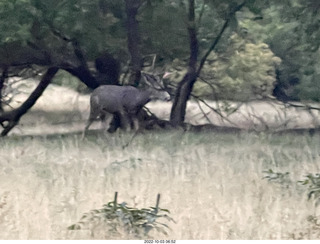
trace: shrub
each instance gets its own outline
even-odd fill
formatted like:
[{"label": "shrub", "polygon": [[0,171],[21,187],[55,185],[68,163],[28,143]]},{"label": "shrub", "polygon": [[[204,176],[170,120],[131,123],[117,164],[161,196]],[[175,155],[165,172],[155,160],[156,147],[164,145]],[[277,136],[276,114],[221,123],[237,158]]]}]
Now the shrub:
[{"label": "shrub", "polygon": [[104,233],[105,237],[116,236],[120,235],[124,233],[135,238],[150,238],[149,233],[151,230],[155,230],[164,234],[167,235],[166,229],[169,229],[168,225],[158,222],[158,219],[163,218],[169,221],[173,221],[173,219],[167,215],[170,210],[159,208],[160,194],[157,197],[157,202],[155,207],[145,208],[139,209],[130,207],[129,208],[125,202],[120,204],[117,203],[117,193],[116,191],[114,201],[105,204],[102,209],[91,210],[89,213],[84,214],[79,222],[68,227],[69,230],[89,229],[91,231],[91,235],[94,236],[101,228]]}]

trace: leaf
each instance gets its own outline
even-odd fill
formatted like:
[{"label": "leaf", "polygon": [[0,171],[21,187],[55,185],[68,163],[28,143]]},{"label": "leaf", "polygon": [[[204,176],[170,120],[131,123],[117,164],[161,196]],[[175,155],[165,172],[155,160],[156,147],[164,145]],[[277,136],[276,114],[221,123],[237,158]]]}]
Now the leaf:
[{"label": "leaf", "polygon": [[70,226],[66,229],[71,230],[80,230],[81,228],[81,226],[79,224],[75,224]]}]

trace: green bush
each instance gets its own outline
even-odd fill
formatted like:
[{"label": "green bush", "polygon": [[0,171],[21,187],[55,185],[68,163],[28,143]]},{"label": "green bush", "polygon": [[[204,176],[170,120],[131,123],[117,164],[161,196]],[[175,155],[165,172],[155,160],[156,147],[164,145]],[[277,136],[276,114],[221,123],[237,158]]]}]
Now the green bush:
[{"label": "green bush", "polygon": [[[276,78],[276,66],[280,64],[281,60],[273,54],[268,45],[264,43],[252,43],[242,38],[237,34],[233,34],[229,40],[229,46],[225,52],[220,54],[213,52],[208,58],[201,73],[199,78],[195,84],[193,92],[196,96],[204,97],[214,99],[227,99],[244,101],[250,99],[257,99],[271,96],[273,91]],[[181,81],[186,72],[181,61],[175,60],[172,65],[173,67],[173,75],[169,78],[175,83]]]},{"label": "green bush", "polygon": [[102,228],[104,233],[109,237],[118,235],[124,233],[135,238],[150,238],[149,233],[151,230],[155,230],[164,234],[167,235],[166,230],[170,228],[166,224],[158,222],[158,218],[163,218],[169,221],[173,221],[173,219],[167,215],[170,210],[159,208],[160,194],[158,194],[156,207],[144,208],[140,209],[129,207],[125,203],[117,204],[117,193],[116,191],[114,201],[105,204],[102,209],[93,210],[88,213],[84,214],[79,222],[68,227],[69,230],[91,229],[90,230],[93,236],[96,231]]}]

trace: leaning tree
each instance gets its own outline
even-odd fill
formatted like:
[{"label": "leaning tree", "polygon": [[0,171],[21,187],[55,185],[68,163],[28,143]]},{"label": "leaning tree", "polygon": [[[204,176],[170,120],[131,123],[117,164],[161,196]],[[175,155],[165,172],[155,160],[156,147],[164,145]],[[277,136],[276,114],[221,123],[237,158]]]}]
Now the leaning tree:
[{"label": "leaning tree", "polygon": [[[119,53],[124,50],[123,45],[127,43],[118,39],[125,37],[126,32],[122,27],[127,20],[128,30],[132,28],[136,13],[133,9],[138,9],[141,1],[126,1],[126,5],[119,5],[110,1],[61,1],[53,2],[49,0],[37,0],[15,1],[6,0],[0,2],[0,16],[2,20],[0,27],[1,31],[0,38],[0,67],[2,71],[0,79],[0,95],[2,93],[8,78],[19,74],[21,70],[41,67],[42,75],[41,81],[23,104],[18,108],[8,111],[3,110],[2,97],[0,97],[0,123],[3,128],[1,135],[5,136],[19,121],[21,117],[33,106],[59,70],[64,70],[76,77],[88,87],[93,89],[102,84],[118,84],[120,72],[120,62],[112,56],[113,50],[119,48]],[[128,31],[128,49],[132,53],[135,46],[133,34]],[[106,43],[108,38],[112,41],[112,37],[117,40],[111,49]],[[129,15],[115,17],[119,11],[125,12]],[[132,66],[135,73],[139,73],[136,66]],[[108,36],[112,29],[116,34]],[[131,83],[138,83],[133,79]],[[135,52],[131,57],[136,57]],[[107,9],[103,2],[107,3]]]}]

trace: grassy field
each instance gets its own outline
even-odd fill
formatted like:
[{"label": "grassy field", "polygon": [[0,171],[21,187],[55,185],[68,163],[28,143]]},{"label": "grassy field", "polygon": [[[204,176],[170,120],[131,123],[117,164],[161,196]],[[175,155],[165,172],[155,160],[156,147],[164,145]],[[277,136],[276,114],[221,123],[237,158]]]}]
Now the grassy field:
[{"label": "grassy field", "polygon": [[297,182],[306,179],[306,175],[320,173],[320,135],[281,135],[247,133],[239,134],[205,133],[196,133],[177,131],[167,132],[146,132],[139,134],[127,147],[123,148],[130,140],[132,135],[119,132],[111,135],[100,135],[92,132],[82,141],[79,134],[52,136],[13,136],[0,140],[0,239],[127,239],[133,237],[120,232],[118,236],[104,231],[86,230],[67,230],[67,227],[79,221],[83,214],[113,200],[115,190],[119,193],[118,202],[125,202],[130,206],[140,208],[154,206],[157,194],[161,194],[160,207],[170,210],[170,215],[176,222],[166,222],[171,228],[168,236],[154,231],[149,234],[157,239],[320,239],[320,213],[314,199],[315,194],[308,200],[309,187]]}]

